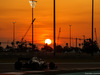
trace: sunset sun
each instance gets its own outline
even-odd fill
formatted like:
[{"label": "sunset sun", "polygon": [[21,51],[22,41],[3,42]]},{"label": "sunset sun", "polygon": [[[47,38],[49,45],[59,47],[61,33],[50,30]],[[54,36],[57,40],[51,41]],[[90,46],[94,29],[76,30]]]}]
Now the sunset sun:
[{"label": "sunset sun", "polygon": [[46,44],[50,45],[51,44],[51,40],[50,39],[46,39],[45,41],[45,45]]}]

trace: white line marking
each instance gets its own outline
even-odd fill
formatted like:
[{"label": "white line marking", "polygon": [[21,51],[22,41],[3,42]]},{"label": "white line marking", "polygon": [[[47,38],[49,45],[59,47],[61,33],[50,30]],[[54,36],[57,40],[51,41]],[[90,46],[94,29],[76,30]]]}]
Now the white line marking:
[{"label": "white line marking", "polygon": [[[78,63],[74,63],[70,62],[72,63],[68,62],[70,63],[54,63],[57,64],[100,64],[100,62],[88,62],[80,63],[82,62]],[[15,64],[13,63],[0,63],[1,64]]]},{"label": "white line marking", "polygon": [[21,75],[25,73],[21,72],[8,72],[6,73],[1,73],[4,74],[8,74],[11,75],[9,74]]},{"label": "white line marking", "polygon": [[5,74],[10,75],[20,75],[28,73],[38,73],[49,72],[60,71],[58,70],[48,70],[44,71],[29,71],[17,72],[12,72],[0,73],[0,74],[4,74],[7,75]]},{"label": "white line marking", "polygon": [[13,63],[0,63],[1,64],[15,64]]}]

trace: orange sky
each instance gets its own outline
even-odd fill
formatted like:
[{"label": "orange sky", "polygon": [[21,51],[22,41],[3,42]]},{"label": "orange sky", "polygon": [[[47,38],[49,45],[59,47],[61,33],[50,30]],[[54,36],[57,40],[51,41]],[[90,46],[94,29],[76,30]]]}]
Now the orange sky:
[{"label": "orange sky", "polygon": [[[85,37],[87,38],[91,37],[91,4],[92,0],[60,0],[56,0],[56,37],[58,37],[59,28],[61,27],[61,31],[60,36],[63,37],[69,37],[69,24],[73,25],[72,26],[72,37],[74,38],[78,37],[79,38],[83,38],[83,35],[87,36]],[[21,40],[22,36],[23,36],[30,25],[31,23],[31,7],[29,3],[29,0],[1,0],[0,3],[0,41],[12,41],[13,35],[13,26],[12,22],[15,21],[16,21],[16,40]],[[36,19],[36,21],[34,23],[34,37],[35,43],[44,44],[45,39],[51,39],[53,42],[53,0],[37,0],[37,4],[34,10],[34,16]],[[100,43],[100,36],[99,31],[100,27],[99,23],[100,25],[100,0],[94,0],[95,2],[95,11],[94,28],[97,28],[98,43]],[[66,45],[64,44],[69,43],[69,40],[67,39],[59,39],[59,40],[62,45]],[[30,30],[25,38],[26,40],[31,41],[31,28]],[[75,46],[75,40],[71,41],[73,42],[72,45]],[[95,35],[94,38],[95,40]]]}]

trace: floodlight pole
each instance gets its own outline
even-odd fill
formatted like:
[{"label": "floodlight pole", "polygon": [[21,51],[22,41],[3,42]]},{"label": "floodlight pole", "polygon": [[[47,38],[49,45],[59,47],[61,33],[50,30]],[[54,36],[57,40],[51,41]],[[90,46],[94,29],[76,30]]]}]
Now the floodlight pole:
[{"label": "floodlight pole", "polygon": [[54,57],[56,53],[56,51],[55,53],[56,47],[55,36],[55,23],[56,25],[55,20],[55,0],[54,1]]},{"label": "floodlight pole", "polygon": [[[93,31],[94,27],[93,29],[94,25],[93,27],[94,23],[94,0],[92,0],[92,48],[93,46],[93,38],[94,40],[93,35],[93,33],[94,29]],[[94,54],[92,49],[91,55],[93,56]]]},{"label": "floodlight pole", "polygon": [[32,52],[34,50],[33,45],[33,0],[32,1]]}]

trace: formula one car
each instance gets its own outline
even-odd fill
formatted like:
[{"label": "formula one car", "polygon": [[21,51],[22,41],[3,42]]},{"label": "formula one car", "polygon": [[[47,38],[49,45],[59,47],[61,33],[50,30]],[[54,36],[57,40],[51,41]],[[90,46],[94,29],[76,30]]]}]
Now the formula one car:
[{"label": "formula one car", "polygon": [[19,58],[17,62],[16,61],[14,65],[16,70],[19,70],[23,68],[28,68],[34,70],[38,70],[49,69],[47,68],[51,69],[55,69],[56,68],[55,63],[51,62],[48,64],[43,60],[36,57],[31,57],[33,58]]}]

